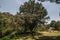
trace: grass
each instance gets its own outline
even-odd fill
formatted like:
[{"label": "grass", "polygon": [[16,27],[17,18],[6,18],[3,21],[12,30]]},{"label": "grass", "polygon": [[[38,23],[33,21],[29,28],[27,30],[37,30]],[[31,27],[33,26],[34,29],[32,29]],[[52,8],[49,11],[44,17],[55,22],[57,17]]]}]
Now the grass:
[{"label": "grass", "polygon": [[[37,39],[34,39],[34,40],[38,39],[36,40],[60,40],[60,32],[39,32],[43,35],[38,36],[40,35],[34,35],[34,37]],[[24,39],[29,40],[33,40],[33,38],[32,37],[32,36],[30,36],[26,38],[21,38],[23,39],[19,38],[19,39],[24,40]]]},{"label": "grass", "polygon": [[[39,32],[40,34],[35,35],[34,36],[36,39],[34,39],[35,40],[38,39],[38,40],[60,40],[60,31],[57,32]],[[33,40],[33,38],[30,33],[30,35],[29,34],[28,35],[25,35],[25,37],[24,36],[21,37],[21,36],[18,38],[17,39],[12,38],[12,40]],[[8,40],[9,39],[9,37],[4,37],[2,40],[5,40],[5,38],[7,38],[6,40]],[[11,33],[14,34],[15,32]],[[1,39],[0,40],[1,40]]]},{"label": "grass", "polygon": [[43,36],[60,36],[60,31],[56,32],[41,32]]},{"label": "grass", "polygon": [[56,32],[39,32],[44,36],[60,36],[60,31]]}]

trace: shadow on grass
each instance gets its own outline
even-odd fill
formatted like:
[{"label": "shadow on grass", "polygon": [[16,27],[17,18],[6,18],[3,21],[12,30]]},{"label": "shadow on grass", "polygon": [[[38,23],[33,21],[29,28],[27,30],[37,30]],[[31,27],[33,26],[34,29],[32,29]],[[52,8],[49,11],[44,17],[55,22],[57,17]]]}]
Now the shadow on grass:
[{"label": "shadow on grass", "polygon": [[[32,34],[29,32],[24,32],[20,33],[15,33],[17,34],[13,33],[11,35],[7,36],[2,39],[0,39],[1,40],[9,40],[14,38],[18,38],[17,39],[21,37],[25,37],[30,35]],[[37,37],[40,39],[34,39],[37,40],[60,40],[60,36],[42,36],[42,34],[33,32],[35,37],[35,35],[36,35],[40,36],[38,35],[41,35],[41,37]],[[26,37],[24,40],[27,39]],[[13,36],[13,34],[14,34],[14,35]],[[33,36],[31,36],[31,37],[32,37]]]},{"label": "shadow on grass", "polygon": [[36,35],[43,35],[41,33],[31,32],[33,33],[29,32],[23,32],[19,33],[16,33],[16,36],[20,36],[23,37],[28,36],[33,34],[33,36]]},{"label": "shadow on grass", "polygon": [[35,40],[60,40],[60,36],[42,36],[44,37],[38,37],[40,38]]}]

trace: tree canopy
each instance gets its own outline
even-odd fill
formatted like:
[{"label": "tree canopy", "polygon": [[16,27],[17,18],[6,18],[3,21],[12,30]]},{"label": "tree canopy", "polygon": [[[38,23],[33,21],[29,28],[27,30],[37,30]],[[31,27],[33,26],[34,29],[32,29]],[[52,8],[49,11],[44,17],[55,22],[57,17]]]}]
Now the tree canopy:
[{"label": "tree canopy", "polygon": [[46,19],[50,18],[46,16],[49,14],[47,14],[47,10],[44,8],[42,4],[37,2],[36,4],[35,1],[31,1],[31,0],[27,2],[26,2],[22,5],[21,5],[19,10],[20,10],[19,14],[20,12],[21,16],[23,16],[23,19],[21,19],[25,21],[25,22],[24,26],[30,28],[28,29],[33,30],[34,27],[37,27],[38,24],[44,24]]}]

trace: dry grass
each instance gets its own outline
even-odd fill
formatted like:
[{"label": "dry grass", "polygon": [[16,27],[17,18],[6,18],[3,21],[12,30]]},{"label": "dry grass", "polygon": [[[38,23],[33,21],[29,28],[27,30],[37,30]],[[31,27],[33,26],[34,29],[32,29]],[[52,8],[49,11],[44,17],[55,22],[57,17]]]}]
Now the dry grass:
[{"label": "dry grass", "polygon": [[60,32],[41,32],[43,36],[60,36]]},{"label": "dry grass", "polygon": [[[34,36],[37,40],[39,37],[45,36],[49,36],[47,37],[54,36],[60,36],[60,32],[39,32],[43,35],[36,35]],[[24,39],[29,40],[36,40],[31,37],[33,36],[28,35],[30,36],[27,36],[22,38],[16,39],[19,40],[26,40]]]}]

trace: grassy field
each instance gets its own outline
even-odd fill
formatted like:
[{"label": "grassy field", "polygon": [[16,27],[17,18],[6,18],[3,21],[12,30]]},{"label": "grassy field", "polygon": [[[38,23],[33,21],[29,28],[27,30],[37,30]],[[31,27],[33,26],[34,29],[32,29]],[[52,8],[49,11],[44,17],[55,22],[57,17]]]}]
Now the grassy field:
[{"label": "grassy field", "polygon": [[[31,34],[27,34],[19,35],[19,37],[17,38],[13,38],[11,40],[60,40],[60,31],[56,32],[49,32],[43,31],[45,32],[39,32],[39,33],[34,35],[34,39],[33,38]],[[7,36],[1,39],[0,40],[10,40],[9,38],[12,38],[10,36]],[[11,33],[14,34],[16,32]]]},{"label": "grassy field", "polygon": [[42,33],[43,36],[60,36],[60,31],[56,32],[39,32]]},{"label": "grassy field", "polygon": [[60,32],[40,32],[41,35],[37,34],[39,35],[34,35],[34,38],[37,38],[35,39],[33,39],[31,35],[25,37],[21,37],[18,39],[16,40],[26,40],[24,39],[29,40],[60,40]]}]

